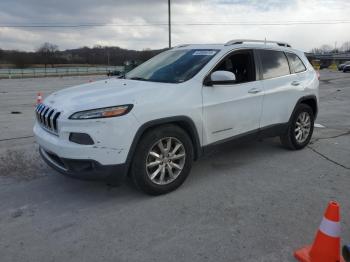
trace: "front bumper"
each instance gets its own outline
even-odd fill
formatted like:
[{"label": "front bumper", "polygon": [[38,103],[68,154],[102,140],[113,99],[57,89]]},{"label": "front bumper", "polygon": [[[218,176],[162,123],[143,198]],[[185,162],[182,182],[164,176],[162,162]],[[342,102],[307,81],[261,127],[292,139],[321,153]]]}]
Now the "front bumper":
[{"label": "front bumper", "polygon": [[[58,119],[58,131],[56,135],[49,132],[42,127],[36,122],[33,130],[38,144],[47,151],[53,153],[61,158],[68,159],[85,160],[83,159],[93,160],[103,165],[113,165],[125,163],[128,155],[129,150],[137,129],[137,122],[132,113],[128,115],[114,118],[90,120],[78,120]],[[73,133],[84,133],[91,137],[93,144],[81,144],[71,141],[70,136]]]},{"label": "front bumper", "polygon": [[[33,130],[37,141],[40,147],[40,154],[48,165],[61,173],[74,177],[88,179],[105,178],[114,176],[118,179],[127,173],[127,167],[126,160],[134,137],[137,129],[137,121],[131,113],[127,116],[123,116],[114,118],[90,120],[69,120],[62,117],[58,120],[58,127],[57,134],[50,133],[42,127],[36,122]],[[71,133],[84,133],[89,135],[94,143],[91,144],[82,144],[76,141],[75,142],[70,139]]]},{"label": "front bumper", "polygon": [[41,147],[39,147],[40,154],[46,163],[51,167],[62,174],[72,177],[81,179],[90,180],[98,180],[102,179],[111,180],[122,180],[126,176],[127,172],[127,164],[107,165],[102,165],[96,161],[92,160],[84,159],[70,159],[62,158],[53,153],[46,150]]}]

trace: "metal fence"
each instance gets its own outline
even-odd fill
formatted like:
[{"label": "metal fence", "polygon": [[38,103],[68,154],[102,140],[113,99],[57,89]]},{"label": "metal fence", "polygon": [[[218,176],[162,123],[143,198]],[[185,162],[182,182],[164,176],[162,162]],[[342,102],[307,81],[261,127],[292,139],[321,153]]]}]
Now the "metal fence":
[{"label": "metal fence", "polygon": [[119,66],[110,66],[106,67],[100,66],[95,67],[65,67],[43,68],[36,68],[14,69],[0,69],[0,78],[21,78],[36,77],[59,76],[70,76],[89,75],[93,75],[106,74],[110,71],[118,71],[123,72],[125,67]]}]

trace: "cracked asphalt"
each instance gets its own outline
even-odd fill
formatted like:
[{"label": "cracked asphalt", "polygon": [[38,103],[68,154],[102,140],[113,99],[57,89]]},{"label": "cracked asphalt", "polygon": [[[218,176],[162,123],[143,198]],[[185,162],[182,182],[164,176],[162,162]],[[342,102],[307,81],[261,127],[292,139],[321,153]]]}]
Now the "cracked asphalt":
[{"label": "cracked asphalt", "polygon": [[101,182],[82,181],[61,176],[46,166],[39,157],[36,145],[32,136],[33,110],[36,92],[42,91],[44,96],[56,90],[72,85],[89,81],[91,77],[80,77],[0,80],[0,258],[1,262],[14,261],[256,261],[262,262],[281,261],[295,261],[292,254],[294,250],[312,242],[328,200],[338,200],[341,206],[342,244],[350,242],[350,74],[321,70],[320,107],[317,122],[325,128],[315,128],[313,139],[308,147],[300,151],[289,151],[281,147],[277,138],[241,143],[225,144],[196,162],[188,179],[177,191],[158,197],[149,197],[138,192],[128,182],[119,187],[110,187]]}]

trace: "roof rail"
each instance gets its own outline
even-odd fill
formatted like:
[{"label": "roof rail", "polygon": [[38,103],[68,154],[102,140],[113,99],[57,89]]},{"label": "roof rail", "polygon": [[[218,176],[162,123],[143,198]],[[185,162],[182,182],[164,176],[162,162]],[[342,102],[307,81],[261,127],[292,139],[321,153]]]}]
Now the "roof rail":
[{"label": "roof rail", "polygon": [[189,46],[189,44],[183,44],[175,46],[172,48],[179,48]]},{"label": "roof rail", "polygon": [[259,40],[241,39],[234,39],[236,40],[231,40],[226,43],[225,46],[228,46],[238,44],[243,44],[244,42],[257,43],[265,43],[263,44],[271,43],[279,45],[277,46],[291,47],[291,45],[285,42],[275,41]]}]

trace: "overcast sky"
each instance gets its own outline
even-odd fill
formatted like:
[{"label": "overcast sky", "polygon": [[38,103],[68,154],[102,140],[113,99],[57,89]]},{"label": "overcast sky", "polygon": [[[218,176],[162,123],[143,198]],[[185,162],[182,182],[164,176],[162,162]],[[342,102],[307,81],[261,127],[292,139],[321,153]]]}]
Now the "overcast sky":
[{"label": "overcast sky", "polygon": [[[0,0],[0,49],[36,50],[43,42],[50,42],[58,45],[60,50],[85,46],[104,45],[111,45],[129,49],[162,48],[168,46],[167,24],[167,0],[55,0]],[[334,46],[336,41],[338,48],[344,41],[350,41],[350,0],[344,0],[229,0],[172,0],[173,40],[174,45],[185,43],[223,43],[231,39],[241,38],[278,40],[289,42],[295,47],[307,51],[314,47],[318,47],[323,44],[328,44]],[[50,25],[105,24],[109,26],[68,28],[22,28],[4,27],[8,25],[34,25]],[[295,24],[295,22],[329,22],[332,24]],[[227,23],[232,25],[192,25],[197,23],[212,24],[220,24]],[[246,22],[250,25],[240,25]],[[151,26],[143,25],[158,24]],[[338,23],[341,21],[348,23]]]}]

